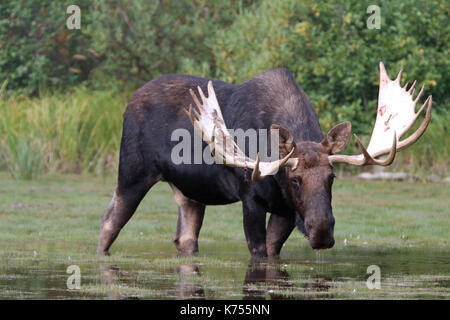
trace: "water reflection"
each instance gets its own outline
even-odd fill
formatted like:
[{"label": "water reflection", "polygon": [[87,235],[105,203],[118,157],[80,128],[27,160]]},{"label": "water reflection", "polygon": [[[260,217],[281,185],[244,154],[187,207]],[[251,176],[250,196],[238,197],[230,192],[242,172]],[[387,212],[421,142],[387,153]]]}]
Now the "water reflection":
[{"label": "water reflection", "polygon": [[[252,259],[248,265],[243,287],[243,299],[249,299],[253,300],[264,299],[280,300],[293,299],[298,299],[299,297],[289,293],[295,288],[294,281],[285,269],[287,265],[281,260],[277,258],[273,258],[266,260],[256,259]],[[321,293],[320,296],[330,298],[333,296],[321,294],[324,292],[326,293],[330,287],[328,284],[331,279],[322,277],[319,273],[303,283],[302,287],[304,287],[308,298],[314,298],[319,296],[313,293]]]},{"label": "water reflection", "polygon": [[[176,258],[174,252],[163,246],[152,248],[156,253],[147,253],[138,247],[121,257],[97,258],[96,253],[89,254],[65,247],[67,243],[41,242],[15,247],[13,251],[0,240],[0,299],[133,299],[137,298],[152,299],[321,299],[327,298],[340,299],[449,299],[450,277],[450,251],[447,247],[439,248],[371,248],[348,246],[323,252],[319,256],[308,247],[286,250],[280,260],[251,260],[246,246],[237,246],[222,253],[214,246],[205,246],[204,255],[196,258]],[[381,271],[381,290],[369,290],[365,284],[369,276],[366,269],[371,265],[378,265]],[[69,275],[66,271],[69,265],[78,265],[81,271],[81,290],[68,290],[67,283]]]},{"label": "water reflection", "polygon": [[175,268],[175,273],[179,275],[179,281],[176,282],[175,287],[176,297],[178,300],[189,299],[205,299],[205,293],[203,285],[195,282],[196,278],[202,278],[198,266],[193,264],[182,264]]},{"label": "water reflection", "polygon": [[280,289],[285,290],[291,288],[292,286],[288,272],[282,269],[280,260],[272,258],[268,260],[252,259],[248,265],[243,286],[243,299],[251,299],[253,300],[266,299],[267,293],[271,299],[286,299],[286,297],[281,297],[277,293]]},{"label": "water reflection", "polygon": [[[103,286],[112,288],[115,286],[126,286],[126,279],[121,277],[123,276],[118,266],[104,263],[99,263],[100,275],[100,281]],[[106,291],[106,299],[115,300],[136,300],[140,298],[132,295],[122,295],[116,290],[112,289]]]},{"label": "water reflection", "polygon": [[[237,259],[233,261],[225,260],[225,264],[216,264],[200,259],[192,261],[170,259],[166,262],[163,258],[148,262],[141,261],[140,265],[116,262],[112,264],[103,261],[99,264],[100,280],[98,282],[98,270],[90,279],[95,279],[93,292],[98,298],[106,295],[107,299],[151,298],[162,299],[220,299],[224,298],[261,299],[309,299],[358,298],[365,299],[395,297],[448,297],[449,278],[448,273],[448,255],[446,251],[438,251],[425,253],[421,250],[363,250],[355,250],[327,254],[326,260],[321,256],[311,256],[301,258],[285,257],[274,259]],[[367,272],[367,265],[378,264],[382,271],[382,290],[370,291],[366,288]],[[89,287],[89,280],[85,279],[84,286]],[[13,281],[19,283],[14,279],[8,280],[10,288]],[[101,288],[95,287],[100,281]]]},{"label": "water reflection", "polygon": [[[271,259],[251,259],[248,265],[242,287],[242,298],[245,300],[261,300],[270,299],[274,300],[289,299],[297,299],[299,297],[288,293],[294,291],[295,286],[288,272],[284,269],[285,263],[281,260],[273,258]],[[175,268],[175,272],[179,277],[173,286],[175,287],[176,299],[205,299],[205,289],[202,283],[204,283],[198,264],[182,264]],[[333,297],[326,293],[330,287],[328,284],[332,279],[317,274],[301,285],[304,287],[307,298],[326,297]]]},{"label": "water reflection", "polygon": [[[261,300],[270,299],[274,300],[291,299],[299,299],[298,290],[296,291],[296,285],[290,275],[285,269],[286,263],[279,259],[251,259],[247,267],[244,280],[242,286],[242,298],[245,300]],[[174,273],[177,277],[173,284],[174,298],[179,300],[192,299],[206,299],[203,275],[200,271],[199,265],[183,263],[174,268]],[[101,262],[99,265],[101,285],[112,289],[106,291],[106,298],[114,300],[125,299],[136,299],[136,297],[122,294],[114,288],[121,287],[127,287],[127,278],[117,265]],[[327,292],[330,287],[331,278],[317,274],[304,281],[299,286],[304,288],[305,294],[302,298],[313,299],[318,297],[325,298],[332,298],[333,296]],[[290,292],[297,292],[297,295],[290,294]]]},{"label": "water reflection", "polygon": [[[100,281],[102,285],[107,286],[116,286],[120,285],[121,282],[120,277],[120,268],[115,265],[113,265],[102,263],[99,264],[100,274]],[[116,300],[122,299],[121,295],[116,291],[114,290],[109,290],[105,293],[107,294],[107,299]]]}]

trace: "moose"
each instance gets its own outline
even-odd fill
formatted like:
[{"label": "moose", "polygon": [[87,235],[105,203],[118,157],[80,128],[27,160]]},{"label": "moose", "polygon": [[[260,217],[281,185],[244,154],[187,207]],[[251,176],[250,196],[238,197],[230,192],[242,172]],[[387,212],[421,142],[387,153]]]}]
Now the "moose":
[{"label": "moose", "polygon": [[[304,92],[296,83],[291,73],[283,68],[268,70],[240,84],[234,84],[187,75],[175,74],[165,75],[148,82],[134,93],[124,114],[117,185],[111,202],[102,216],[98,248],[98,254],[108,255],[110,247],[122,228],[130,219],[143,198],[152,186],[161,181],[167,182],[172,189],[178,208],[178,219],[173,241],[180,255],[193,255],[198,253],[198,238],[207,205],[221,205],[242,201],[244,231],[250,254],[255,257],[277,256],[296,225],[304,234],[313,249],[333,248],[335,220],[332,211],[333,163],[344,163],[360,166],[372,165],[387,166],[392,163],[397,152],[415,143],[425,131],[431,119],[432,96],[428,97],[416,113],[415,108],[425,87],[414,97],[416,81],[408,88],[400,84],[402,70],[393,81],[388,76],[381,61],[377,116],[367,149],[354,134],[355,141],[362,153],[355,155],[337,154],[348,145],[351,134],[351,122],[344,122],[332,127],[324,137],[315,109]],[[236,145],[228,129],[262,129],[278,133],[279,160],[262,161],[258,155],[253,160]],[[209,147],[214,158],[223,160],[212,164],[174,164],[171,158],[171,150],[176,142],[171,141],[171,133],[178,128],[183,128],[194,134],[201,135],[204,147]],[[399,140],[413,125],[426,107],[426,113],[419,127],[405,139]],[[266,213],[270,216],[266,227]]]}]

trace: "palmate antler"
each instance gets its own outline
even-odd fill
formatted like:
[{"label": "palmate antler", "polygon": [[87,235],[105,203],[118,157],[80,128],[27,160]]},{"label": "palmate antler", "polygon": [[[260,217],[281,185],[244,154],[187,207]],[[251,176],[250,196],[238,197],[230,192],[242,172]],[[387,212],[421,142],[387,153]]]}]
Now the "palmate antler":
[{"label": "palmate antler", "polygon": [[194,110],[190,104],[188,115],[195,129],[205,142],[210,146],[211,152],[217,162],[232,167],[253,169],[252,178],[253,181],[261,181],[265,176],[274,174],[281,167],[287,166],[294,168],[297,164],[297,159],[290,159],[294,151],[294,147],[284,158],[270,162],[261,162],[258,154],[255,160],[248,158],[244,153],[237,145],[226,127],[211,81],[208,81],[208,98],[205,97],[200,87],[197,88],[202,102],[200,102],[194,92],[190,90],[193,99],[199,111]]},{"label": "palmate antler", "polygon": [[[380,79],[377,116],[375,124],[367,150],[355,134],[356,141],[363,153],[359,155],[330,155],[329,160],[330,164],[339,162],[357,165],[376,165],[387,166],[391,164],[395,158],[396,152],[406,148],[416,142],[425,131],[431,119],[432,97],[428,97],[417,113],[415,113],[415,107],[423,92],[424,85],[413,101],[416,80],[407,91],[407,84],[402,88],[400,85],[402,71],[400,71],[396,79],[392,81],[389,78],[382,62],[380,62]],[[407,138],[399,142],[399,140],[413,125],[427,105],[428,105],[425,117],[419,128]],[[378,160],[375,158],[388,154],[385,160]]]}]

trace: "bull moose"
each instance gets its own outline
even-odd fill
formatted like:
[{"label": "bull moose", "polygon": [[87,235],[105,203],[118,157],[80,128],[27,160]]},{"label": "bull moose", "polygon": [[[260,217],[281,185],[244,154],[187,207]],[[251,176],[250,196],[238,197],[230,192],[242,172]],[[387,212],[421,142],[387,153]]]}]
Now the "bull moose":
[{"label": "bull moose", "polygon": [[[98,250],[99,254],[109,254],[109,248],[151,187],[160,181],[168,182],[173,191],[178,210],[178,219],[173,241],[180,255],[190,255],[198,253],[198,237],[207,205],[229,204],[242,200],[245,237],[252,256],[277,256],[296,224],[303,231],[313,249],[331,248],[334,244],[334,219],[331,205],[334,163],[344,163],[361,166],[370,165],[388,166],[392,163],[397,152],[413,144],[424,133],[431,119],[432,96],[428,97],[420,109],[415,113],[415,107],[425,87],[414,97],[416,81],[409,87],[400,85],[402,70],[394,81],[389,78],[381,61],[377,117],[367,149],[356,136],[353,136],[362,153],[358,155],[345,155],[337,154],[345,148],[351,136],[351,122],[344,122],[335,126],[324,136],[321,130],[316,112],[308,97],[296,83],[291,73],[285,69],[268,70],[240,84],[234,84],[187,75],[173,74],[161,76],[147,83],[134,93],[124,113],[117,186],[111,203],[102,216]],[[258,156],[253,160],[235,144],[229,130],[238,128],[244,130],[253,129],[278,130],[280,159],[264,162]],[[206,164],[175,164],[171,159],[171,151],[175,143],[171,139],[171,133],[178,128],[183,128],[194,134],[194,130],[202,136],[204,147],[209,147],[215,158],[225,160],[220,163]],[[425,108],[428,109],[419,128],[403,140],[399,140],[411,127]],[[271,214],[266,228],[266,213]],[[227,142],[233,148],[225,148]],[[197,109],[192,108],[193,102]]]}]

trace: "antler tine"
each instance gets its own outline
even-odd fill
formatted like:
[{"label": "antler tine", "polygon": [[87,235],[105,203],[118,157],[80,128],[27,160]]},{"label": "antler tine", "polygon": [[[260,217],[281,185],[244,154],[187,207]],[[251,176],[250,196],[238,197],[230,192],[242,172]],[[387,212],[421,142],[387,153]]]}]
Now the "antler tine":
[{"label": "antler tine", "polygon": [[395,80],[393,81],[395,82],[399,84],[400,84],[401,78],[403,71],[403,69],[401,69],[398,74]]},{"label": "antler tine", "polygon": [[[428,102],[429,104],[429,108],[431,108],[431,103],[433,103],[428,100],[432,100],[432,96],[430,95],[425,101],[416,114],[415,117],[414,121],[415,121],[425,108],[427,104]],[[427,112],[428,114],[428,111]]]},{"label": "antler tine", "polygon": [[416,97],[415,101],[414,99],[414,104],[418,104],[417,103],[419,100],[423,92],[425,84],[423,84],[421,88],[421,89]]},{"label": "antler tine", "polygon": [[[195,103],[195,104],[199,110],[200,112],[204,112],[203,106],[204,100],[203,103],[200,103],[200,102],[197,97],[197,96],[192,89],[189,89],[189,91]],[[201,90],[199,87],[199,92],[201,92]],[[204,94],[201,94],[201,98],[202,96]]]},{"label": "antler tine", "polygon": [[210,97],[215,94],[214,91],[212,81],[209,81],[207,85],[208,95],[208,97]]},{"label": "antler tine", "polygon": [[389,166],[394,160],[396,155],[397,149],[397,140],[396,133],[394,130],[394,136],[392,146],[388,155],[386,159],[382,161],[376,160],[369,154],[367,150],[363,145],[355,133],[354,135],[356,142],[362,151],[364,158],[361,165],[372,165]]},{"label": "antler tine", "polygon": [[258,151],[255,162],[255,166],[252,175],[252,181],[257,182],[262,180],[261,178],[261,174],[259,166],[260,162],[260,158],[259,153]]},{"label": "antler tine", "polygon": [[192,104],[190,104],[188,110],[184,109],[184,112],[188,115],[191,122],[192,123],[194,124],[195,120],[196,120],[193,115],[193,111]]},{"label": "antler tine", "polygon": [[426,105],[428,104],[427,113],[426,111],[425,117],[418,129],[412,134],[407,138],[399,142],[398,146],[398,150],[402,150],[406,148],[416,142],[423,134],[427,128],[429,124],[431,119],[432,103],[432,96],[430,95],[416,114],[414,122],[422,112]]},{"label": "antler tine", "polygon": [[[417,82],[416,79],[408,90],[407,93],[408,93],[412,95],[414,94],[414,91],[411,90],[415,90],[414,89],[415,86]],[[411,92],[411,91],[412,91],[412,94]]]},{"label": "antler tine", "polygon": [[295,150],[295,148],[294,146],[291,150],[284,158],[280,160],[279,167],[281,167],[285,165],[291,157],[293,154]]},{"label": "antler tine", "polygon": [[196,95],[192,89],[189,89],[189,93],[190,93],[196,105],[198,106],[200,103],[198,100],[197,96]]},{"label": "antler tine", "polygon": [[202,103],[204,104],[206,100],[206,97],[205,97],[203,92],[201,88],[199,87],[201,86],[197,86],[198,91],[201,98],[202,99]]},{"label": "antler tine", "polygon": [[210,146],[211,150],[211,154],[214,156],[215,151],[214,147],[215,137],[215,132],[216,126],[215,123],[212,130],[211,141],[212,146]]},{"label": "antler tine", "polygon": [[[430,113],[429,117],[431,118],[431,104],[429,105],[428,106],[429,101],[431,100],[431,96],[429,96],[425,101],[423,104],[414,116],[413,120],[410,125],[411,126],[407,127],[407,130],[409,130],[417,120],[417,119],[423,111],[428,104],[427,114],[426,112],[426,116],[429,112]],[[428,110],[429,108],[430,110]]]},{"label": "antler tine", "polygon": [[[295,150],[295,148],[291,148],[293,149],[283,158],[274,162],[266,163],[265,164],[264,168],[267,173],[272,174],[282,167],[289,161]],[[254,180],[254,178],[256,179],[260,178],[260,161],[259,154],[258,152],[257,157],[255,163],[255,167],[254,171],[252,175],[252,180],[255,181],[260,181],[258,180]]]}]

